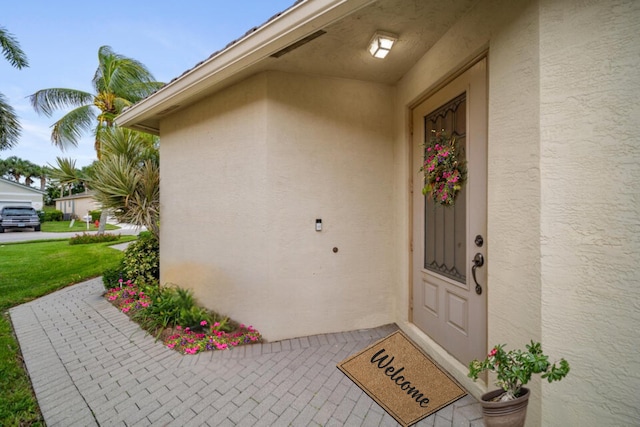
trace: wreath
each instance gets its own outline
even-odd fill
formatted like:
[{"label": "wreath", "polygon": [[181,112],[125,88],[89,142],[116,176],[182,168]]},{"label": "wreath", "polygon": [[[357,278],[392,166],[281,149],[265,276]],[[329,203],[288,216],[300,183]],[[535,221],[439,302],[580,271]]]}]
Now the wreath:
[{"label": "wreath", "polygon": [[426,149],[423,166],[420,168],[420,172],[424,172],[424,186],[422,191],[425,196],[428,195],[435,203],[446,206],[453,206],[457,195],[466,181],[467,176],[466,161],[459,160],[460,154],[460,148],[456,141],[455,137],[449,135],[443,130],[439,132],[432,130],[432,135],[429,140],[425,145]]}]

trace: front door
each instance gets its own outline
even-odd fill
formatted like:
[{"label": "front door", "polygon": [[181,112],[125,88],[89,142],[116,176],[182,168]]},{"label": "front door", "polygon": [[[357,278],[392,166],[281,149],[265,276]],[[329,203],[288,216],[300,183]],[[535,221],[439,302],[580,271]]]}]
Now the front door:
[{"label": "front door", "polygon": [[453,206],[438,205],[421,193],[424,184],[422,172],[415,175],[412,188],[413,216],[413,282],[412,303],[413,323],[456,358],[465,365],[475,358],[485,358],[487,342],[486,307],[487,283],[486,266],[489,261],[486,256],[487,240],[486,230],[487,132],[486,59],[483,59],[416,107],[413,111],[412,164],[416,173],[425,159],[425,143],[433,132],[445,131],[454,136],[461,149],[461,156],[467,160],[467,180],[458,194]]}]

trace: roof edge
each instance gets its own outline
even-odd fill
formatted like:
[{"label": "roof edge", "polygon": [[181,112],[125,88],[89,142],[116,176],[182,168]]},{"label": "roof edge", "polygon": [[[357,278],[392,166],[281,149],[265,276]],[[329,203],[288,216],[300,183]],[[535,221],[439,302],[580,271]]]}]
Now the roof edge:
[{"label": "roof edge", "polygon": [[47,194],[47,192],[24,184],[0,177],[0,181],[1,180],[6,183],[16,186],[22,189],[25,189],[42,194]]},{"label": "roof edge", "polygon": [[142,121],[183,106],[182,102],[189,104],[189,98],[203,89],[223,82],[237,73],[277,52],[293,43],[377,0],[309,0],[295,3],[288,9],[272,18],[264,24],[251,30],[238,40],[231,43],[220,51],[213,54],[207,59],[181,75],[156,92],[121,113],[116,119],[116,123],[121,126],[158,134],[160,130],[140,124]]}]

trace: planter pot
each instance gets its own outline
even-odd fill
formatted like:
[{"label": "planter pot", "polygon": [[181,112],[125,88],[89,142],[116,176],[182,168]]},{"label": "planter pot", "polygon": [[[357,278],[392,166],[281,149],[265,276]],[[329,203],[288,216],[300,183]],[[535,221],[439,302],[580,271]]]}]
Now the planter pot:
[{"label": "planter pot", "polygon": [[530,393],[529,389],[522,387],[523,395],[514,400],[502,402],[495,402],[489,401],[504,392],[502,389],[494,390],[483,395],[480,402],[482,406],[484,422],[486,427],[523,427],[525,423],[526,413]]}]

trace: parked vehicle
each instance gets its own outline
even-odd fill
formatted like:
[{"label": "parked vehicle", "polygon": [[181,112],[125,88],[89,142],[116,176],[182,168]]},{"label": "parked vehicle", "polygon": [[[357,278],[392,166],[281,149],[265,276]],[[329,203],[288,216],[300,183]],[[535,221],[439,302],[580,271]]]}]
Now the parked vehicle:
[{"label": "parked vehicle", "polygon": [[0,211],[0,233],[4,233],[5,229],[15,229],[32,228],[36,231],[41,231],[41,226],[39,216],[34,208],[29,206],[4,206]]}]

